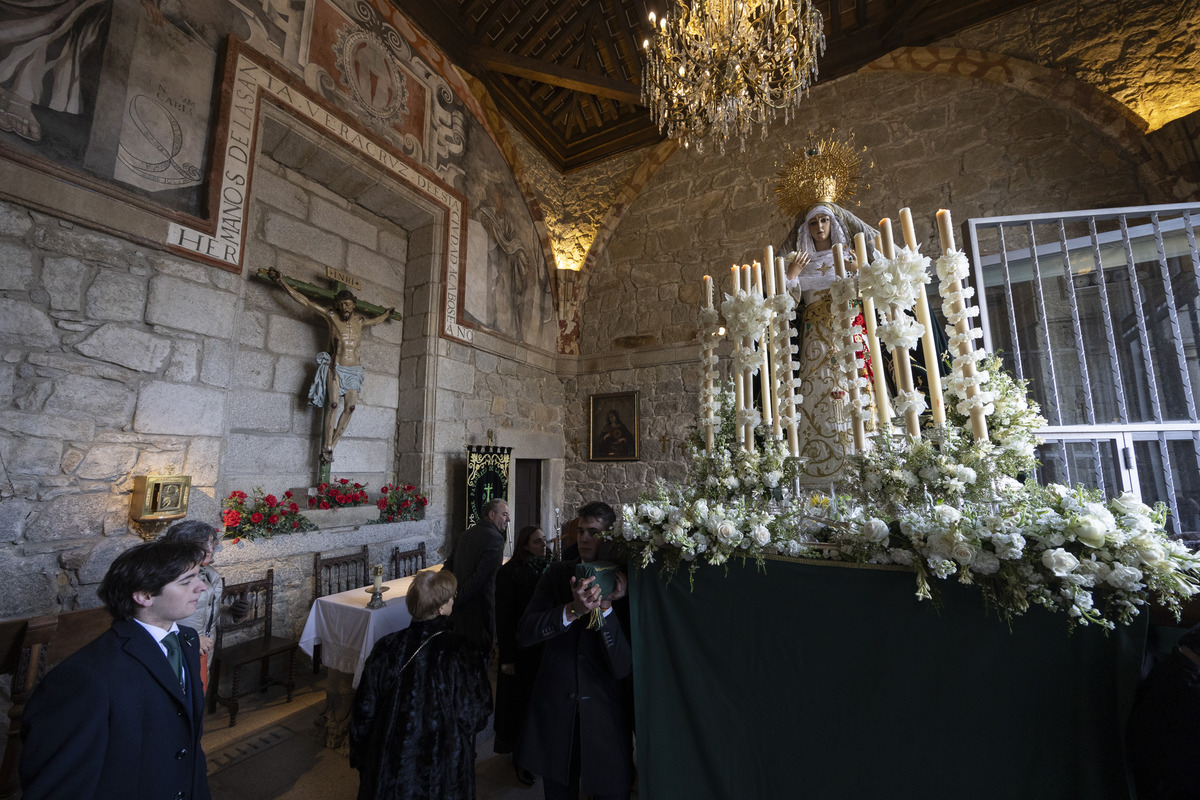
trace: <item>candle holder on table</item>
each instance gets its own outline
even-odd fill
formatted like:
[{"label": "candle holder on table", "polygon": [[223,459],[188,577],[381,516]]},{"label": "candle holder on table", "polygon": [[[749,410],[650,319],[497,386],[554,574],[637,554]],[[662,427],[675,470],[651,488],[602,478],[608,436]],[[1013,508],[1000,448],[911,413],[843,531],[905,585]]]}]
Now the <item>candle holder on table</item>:
[{"label": "candle holder on table", "polygon": [[387,591],[391,588],[387,586],[380,586],[378,587],[369,587],[363,590],[371,594],[371,599],[365,608],[372,610],[387,607],[382,598],[382,593]]},{"label": "candle holder on table", "polygon": [[365,608],[373,610],[386,607],[381,594],[391,588],[383,585],[383,569],[382,564],[375,564],[372,570],[373,576],[373,586],[363,590],[371,593],[371,599]]}]

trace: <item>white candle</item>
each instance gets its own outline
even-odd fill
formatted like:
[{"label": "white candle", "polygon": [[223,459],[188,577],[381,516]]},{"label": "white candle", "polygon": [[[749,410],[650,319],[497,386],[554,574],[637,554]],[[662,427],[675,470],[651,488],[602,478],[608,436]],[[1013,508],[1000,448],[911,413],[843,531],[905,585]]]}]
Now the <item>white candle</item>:
[{"label": "white candle", "polygon": [[[897,346],[893,350],[893,358],[896,366],[897,380],[899,390],[907,395],[911,395],[913,391],[913,381],[909,356],[907,348]],[[895,257],[895,249],[890,218],[885,218],[880,221],[882,252],[885,258],[891,259]],[[909,436],[920,437],[919,415],[916,410],[910,407],[906,409],[905,418],[906,431]],[[885,312],[894,320],[897,315],[905,313],[900,309],[892,307]]]},{"label": "white candle", "polygon": [[374,592],[379,594],[383,581],[382,570],[377,566],[374,576]]},{"label": "white candle", "polygon": [[[955,325],[955,333],[963,337],[957,351],[960,357],[969,356],[973,350],[972,340],[967,336],[972,326],[971,321],[960,315],[964,307],[962,299],[956,299],[952,305],[951,312],[959,320]],[[955,244],[950,212],[942,208],[936,215],[941,244],[944,253],[954,249]],[[984,410],[979,407],[972,407],[969,413],[973,436],[976,441],[989,441]],[[948,285],[943,285],[939,287],[943,297],[948,294],[958,295],[962,288],[961,280],[954,280]],[[969,359],[962,362],[962,374],[965,379],[973,379],[976,375],[975,363]],[[972,384],[963,389],[967,398],[977,397],[979,393],[979,385]]]},{"label": "white candle", "polygon": [[[772,362],[774,386],[772,394],[773,411],[772,430],[773,438],[777,441],[782,438],[782,429],[781,414],[786,413],[787,403],[785,399],[791,397],[790,384],[791,377],[790,360],[790,328],[787,319],[780,315],[772,331],[778,331],[778,343],[772,335]],[[782,294],[785,289],[782,257],[771,262],[767,274],[772,277],[769,283],[773,287],[772,294]]]},{"label": "white candle", "polygon": [[[890,432],[890,422],[892,411],[888,397],[880,346],[877,336],[877,321],[873,298],[863,297],[863,311],[866,330],[866,337],[872,365],[872,373],[877,416],[881,432],[886,434]],[[860,265],[866,265],[868,260],[864,233],[857,233],[854,238],[856,255]]]},{"label": "white candle", "polygon": [[[770,372],[770,358],[769,347],[772,329],[769,321],[762,338],[758,344],[758,349],[763,358],[759,371],[762,414],[763,425],[773,425],[772,410],[772,384]],[[753,265],[755,294],[761,298],[765,298],[762,265],[756,260]]]},{"label": "white candle", "polygon": [[[713,392],[714,384],[712,361],[713,341],[711,332],[706,329],[700,333],[705,337],[702,359],[704,359],[703,372],[705,379],[704,389],[701,398],[701,402],[704,409],[705,448],[706,454],[711,454],[714,442]],[[705,274],[703,278],[705,310],[713,310],[713,282],[711,276]]]},{"label": "white candle", "polygon": [[[744,408],[748,411],[753,408],[753,372],[748,366],[742,373],[744,404]],[[741,266],[742,272],[742,288],[749,296],[753,291],[752,265],[746,264]],[[743,441],[744,447],[749,453],[754,451],[754,441],[753,426],[747,422],[743,429]],[[753,338],[747,335],[743,337],[742,346],[747,355],[753,352]]]},{"label": "white candle", "polygon": [[[915,308],[916,319],[924,328],[922,339],[922,351],[924,356],[929,393],[929,402],[931,409],[933,423],[937,426],[945,426],[945,409],[934,329],[926,292],[923,287],[918,287]],[[900,212],[901,223],[906,246],[915,252],[917,245],[910,209],[904,207]]]}]

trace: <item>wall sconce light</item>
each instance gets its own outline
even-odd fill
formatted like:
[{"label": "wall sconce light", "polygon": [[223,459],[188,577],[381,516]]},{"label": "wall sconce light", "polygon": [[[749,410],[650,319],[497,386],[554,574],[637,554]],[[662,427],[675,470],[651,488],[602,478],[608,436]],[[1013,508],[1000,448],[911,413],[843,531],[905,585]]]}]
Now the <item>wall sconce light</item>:
[{"label": "wall sconce light", "polygon": [[130,517],[137,522],[176,520],[186,516],[190,491],[191,476],[163,475],[161,476],[137,476],[133,478],[134,486],[131,498]]}]

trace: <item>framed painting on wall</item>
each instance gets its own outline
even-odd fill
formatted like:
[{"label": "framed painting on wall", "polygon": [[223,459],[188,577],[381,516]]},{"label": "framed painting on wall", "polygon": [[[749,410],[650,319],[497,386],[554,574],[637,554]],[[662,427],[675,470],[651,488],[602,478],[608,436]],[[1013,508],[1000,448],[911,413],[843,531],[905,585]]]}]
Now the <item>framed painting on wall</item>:
[{"label": "framed painting on wall", "polygon": [[590,395],[589,459],[593,461],[635,461],[639,458],[638,414],[638,391]]}]

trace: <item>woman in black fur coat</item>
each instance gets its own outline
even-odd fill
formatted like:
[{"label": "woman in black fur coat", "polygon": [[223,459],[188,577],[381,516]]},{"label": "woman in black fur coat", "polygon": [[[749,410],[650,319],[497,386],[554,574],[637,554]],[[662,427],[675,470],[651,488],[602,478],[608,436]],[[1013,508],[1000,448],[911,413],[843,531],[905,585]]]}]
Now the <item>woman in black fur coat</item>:
[{"label": "woman in black fur coat", "polygon": [[483,661],[476,649],[452,631],[449,619],[457,583],[449,570],[418,572],[405,598],[414,621],[409,628],[379,639],[366,663],[356,695],[349,731],[350,764],[360,771],[359,800],[473,799],[475,795],[475,735],[486,726],[492,700]]}]

